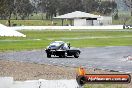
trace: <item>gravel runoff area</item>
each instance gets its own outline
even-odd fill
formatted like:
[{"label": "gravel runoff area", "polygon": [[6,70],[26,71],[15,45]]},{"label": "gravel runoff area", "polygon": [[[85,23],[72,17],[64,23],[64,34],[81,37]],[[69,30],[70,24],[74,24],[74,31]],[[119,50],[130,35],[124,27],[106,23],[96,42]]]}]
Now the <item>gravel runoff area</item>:
[{"label": "gravel runoff area", "polygon": [[[76,78],[77,70],[79,68],[69,67],[64,67],[51,65],[41,64],[32,63],[24,62],[13,61],[5,60],[0,60],[0,76],[7,76],[14,77],[14,80],[30,80],[45,79],[49,80],[58,79],[74,79]],[[86,69],[87,73],[93,74],[97,74],[101,73],[103,74],[112,73],[116,73],[118,72],[114,72],[102,71],[104,70],[89,68],[91,69]]]},{"label": "gravel runoff area", "polygon": [[[15,79],[13,80],[20,81],[30,80],[45,79],[51,80],[60,79],[75,79],[77,71],[77,68],[69,67],[63,67],[51,65],[39,64],[25,62],[21,62],[5,60],[0,60],[0,76],[3,77],[12,77]],[[118,72],[114,72],[104,71],[99,69],[89,68],[90,69],[86,69],[87,73],[92,74],[123,74]],[[120,87],[121,88],[131,88],[132,86],[132,82],[128,84],[123,84],[115,85],[115,84],[111,87],[118,88],[119,85]],[[91,84],[92,87],[90,88],[94,88],[94,86],[98,86],[98,84],[96,85]],[[131,75],[132,77],[132,74]]]}]

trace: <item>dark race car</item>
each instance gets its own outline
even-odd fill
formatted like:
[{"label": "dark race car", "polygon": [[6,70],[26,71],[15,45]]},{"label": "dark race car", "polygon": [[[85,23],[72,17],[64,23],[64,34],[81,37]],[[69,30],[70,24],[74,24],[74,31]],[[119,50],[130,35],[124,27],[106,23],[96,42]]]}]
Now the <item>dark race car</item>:
[{"label": "dark race car", "polygon": [[66,43],[62,41],[55,41],[51,43],[45,50],[47,54],[48,59],[49,57],[50,59],[51,55],[58,56],[62,58],[64,58],[68,56],[75,56],[73,57],[78,58],[81,52],[78,48],[76,48],[70,47],[70,43]]}]

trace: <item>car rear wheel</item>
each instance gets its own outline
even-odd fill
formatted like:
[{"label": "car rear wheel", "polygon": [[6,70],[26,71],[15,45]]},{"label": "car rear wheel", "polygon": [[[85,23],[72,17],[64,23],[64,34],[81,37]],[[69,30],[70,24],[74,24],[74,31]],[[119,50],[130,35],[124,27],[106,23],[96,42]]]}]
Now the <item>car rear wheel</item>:
[{"label": "car rear wheel", "polygon": [[59,58],[62,58],[62,55],[59,55]]},{"label": "car rear wheel", "polygon": [[78,58],[79,56],[79,52],[76,52],[74,55],[75,58]]},{"label": "car rear wheel", "polygon": [[47,58],[51,58],[51,54],[47,53]]}]

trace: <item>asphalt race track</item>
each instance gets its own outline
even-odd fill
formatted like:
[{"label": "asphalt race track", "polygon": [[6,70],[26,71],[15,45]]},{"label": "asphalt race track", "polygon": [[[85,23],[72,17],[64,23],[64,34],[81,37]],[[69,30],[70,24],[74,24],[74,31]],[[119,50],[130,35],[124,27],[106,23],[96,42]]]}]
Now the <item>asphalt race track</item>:
[{"label": "asphalt race track", "polygon": [[127,57],[128,56],[132,56],[132,46],[113,46],[109,47],[99,47],[83,48],[79,49],[81,50],[81,54],[79,58],[67,57],[69,58],[58,58],[60,57],[47,58],[44,49],[40,50],[25,51],[13,52],[8,52],[0,53],[0,59],[11,60],[34,63],[45,64],[49,64],[61,66],[70,66],[74,67],[83,66],[89,68],[94,67],[92,68],[107,69],[116,71],[131,72],[132,72],[132,60],[128,60]]}]

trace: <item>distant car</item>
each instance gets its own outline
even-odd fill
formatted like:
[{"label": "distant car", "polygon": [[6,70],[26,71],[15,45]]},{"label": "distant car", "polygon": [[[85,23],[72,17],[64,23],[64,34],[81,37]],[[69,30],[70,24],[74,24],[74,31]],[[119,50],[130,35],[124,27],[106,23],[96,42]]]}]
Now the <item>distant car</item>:
[{"label": "distant car", "polygon": [[132,25],[123,25],[123,29],[132,29]]},{"label": "distant car", "polygon": [[79,49],[71,47],[70,44],[71,43],[66,43],[62,41],[55,41],[51,43],[45,50],[47,54],[48,59],[49,58],[52,56],[50,55],[59,56],[60,58],[64,58],[68,56],[75,56],[73,57],[78,58],[81,52]]}]

